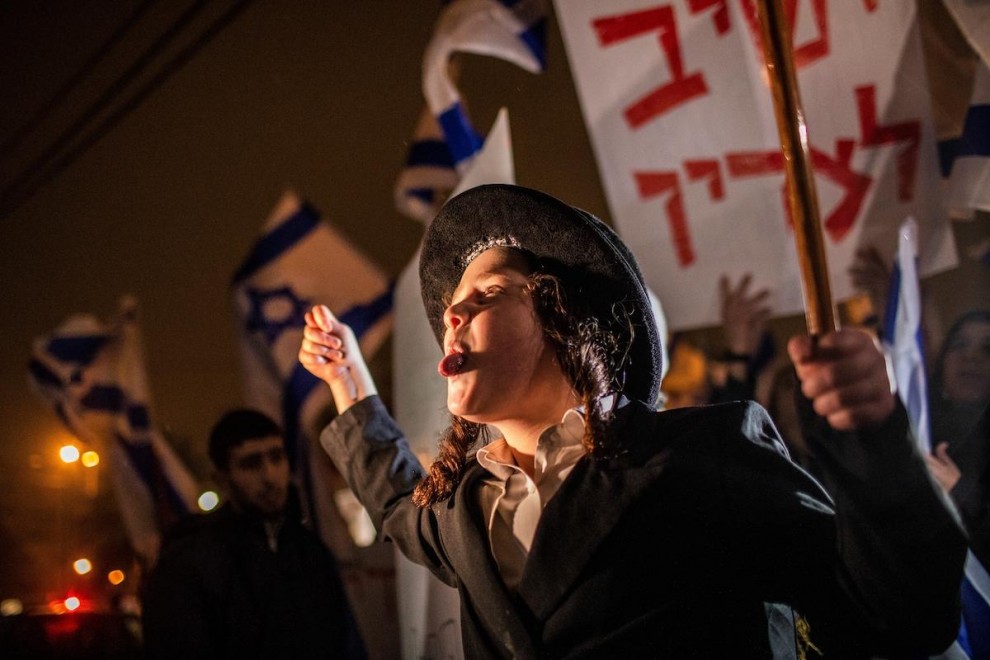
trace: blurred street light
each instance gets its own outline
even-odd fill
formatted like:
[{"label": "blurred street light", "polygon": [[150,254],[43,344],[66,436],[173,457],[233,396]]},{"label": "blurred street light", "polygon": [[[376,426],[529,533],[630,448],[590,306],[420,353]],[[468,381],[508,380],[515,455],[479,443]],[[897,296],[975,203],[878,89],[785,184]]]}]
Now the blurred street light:
[{"label": "blurred street light", "polygon": [[4,599],[0,604],[0,615],[5,616],[15,616],[23,613],[23,603],[18,599]]},{"label": "blurred street light", "polygon": [[92,569],[92,565],[90,561],[86,558],[81,558],[73,562],[73,568],[77,574],[82,575],[89,573]]},{"label": "blurred street light", "polygon": [[80,607],[81,603],[80,598],[73,596],[71,596],[65,599],[64,604],[65,608],[69,611],[74,611]]},{"label": "blurred street light", "polygon": [[97,452],[90,450],[82,453],[81,458],[81,462],[83,466],[89,468],[97,466],[99,464],[100,460],[99,454]]},{"label": "blurred street light", "polygon": [[79,449],[74,445],[63,445],[59,451],[59,455],[62,461],[68,464],[79,460],[80,456]]},{"label": "blurred street light", "polygon": [[198,498],[198,504],[200,509],[205,512],[213,510],[219,502],[219,498],[216,492],[212,491],[206,491]]},{"label": "blurred street light", "polygon": [[110,583],[115,586],[121,584],[125,580],[125,576],[124,572],[118,569],[114,569],[108,573],[107,578]]}]

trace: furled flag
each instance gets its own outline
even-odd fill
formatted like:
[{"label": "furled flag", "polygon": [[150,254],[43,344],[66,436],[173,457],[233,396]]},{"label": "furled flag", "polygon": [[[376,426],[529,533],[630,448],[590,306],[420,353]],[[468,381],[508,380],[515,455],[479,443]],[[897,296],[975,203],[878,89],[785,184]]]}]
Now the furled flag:
[{"label": "furled flag", "polygon": [[[917,267],[917,227],[912,217],[900,227],[897,253],[893,265],[885,318],[884,347],[891,359],[899,397],[907,410],[910,424],[920,452],[928,455],[931,450],[927,388],[924,370],[924,349],[922,339],[921,299]],[[982,658],[990,648],[990,576],[973,554],[968,552],[962,589],[963,614],[958,640],[939,658],[945,660]]]},{"label": "furled flag", "polygon": [[431,221],[443,199],[457,184],[481,148],[484,139],[472,126],[449,70],[451,56],[459,51],[497,57],[511,62],[532,73],[541,72],[545,65],[546,8],[543,0],[454,0],[444,8],[435,27],[434,35],[424,54],[423,67],[423,90],[427,106],[420,117],[407,158],[406,166],[396,183],[395,198],[397,207],[402,213],[426,223]]},{"label": "furled flag", "polygon": [[920,287],[916,265],[917,257],[917,225],[913,218],[908,218],[900,227],[898,238],[898,249],[893,265],[886,310],[883,337],[884,347],[892,362],[899,397],[907,410],[912,430],[920,451],[925,455],[931,452],[924,352],[922,339]]},{"label": "furled flag", "polygon": [[145,568],[150,568],[157,556],[163,531],[178,518],[195,510],[199,489],[194,479],[151,421],[149,392],[143,357],[135,301],[126,297],[121,303],[120,317],[110,324],[104,324],[91,315],[72,315],[50,335],[35,340],[29,367],[29,378],[36,389],[53,407],[72,433],[89,446],[96,447],[109,456],[109,471],[130,543]]},{"label": "furled flag", "polygon": [[329,391],[298,362],[297,356],[303,333],[305,312],[314,304],[326,304],[341,321],[351,326],[366,357],[372,357],[390,332],[392,317],[392,291],[384,274],[292,191],[286,191],[270,215],[259,238],[233,277],[232,292],[240,338],[246,403],[280,421],[286,433],[287,446],[308,518],[325,542],[340,555],[346,556],[351,546],[342,526],[329,521],[341,521],[333,501],[333,468],[316,439],[333,408]]}]

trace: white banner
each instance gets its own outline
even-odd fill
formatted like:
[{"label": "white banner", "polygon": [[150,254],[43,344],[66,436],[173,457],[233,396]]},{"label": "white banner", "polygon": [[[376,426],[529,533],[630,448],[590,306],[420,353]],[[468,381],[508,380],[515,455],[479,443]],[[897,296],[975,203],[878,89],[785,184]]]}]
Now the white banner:
[{"label": "white banner", "polygon": [[[801,285],[785,199],[783,166],[772,102],[763,65],[754,0],[615,0],[606,4],[589,0],[555,0],[556,9],[615,226],[637,256],[649,285],[660,295],[672,330],[718,324],[719,320],[718,278],[753,273],[755,286],[771,288],[778,315],[802,311]],[[899,224],[908,215],[919,219],[920,272],[924,275],[955,266],[956,255],[941,196],[934,135],[913,3],[884,0],[784,0],[788,15],[793,17],[795,55],[814,168],[834,295],[838,301],[854,294],[846,271],[859,245],[871,244],[892,256]]]}]

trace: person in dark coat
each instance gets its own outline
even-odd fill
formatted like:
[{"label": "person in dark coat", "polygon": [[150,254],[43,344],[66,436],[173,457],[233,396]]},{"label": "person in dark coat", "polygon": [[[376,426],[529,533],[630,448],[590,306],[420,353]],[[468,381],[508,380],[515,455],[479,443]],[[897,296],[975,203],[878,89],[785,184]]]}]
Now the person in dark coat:
[{"label": "person in dark coat", "polygon": [[[661,343],[641,274],[625,244],[600,220],[542,193],[515,186],[491,185],[472,189],[448,201],[427,231],[419,270],[426,313],[444,353],[437,370],[446,378],[451,425],[441,438],[439,456],[429,471],[423,470],[379,398],[352,331],[321,305],[308,312],[299,361],[328,384],[340,414],[321,435],[322,444],[371,515],[379,534],[459,591],[466,658],[764,658],[795,653],[794,642],[776,625],[781,608],[797,608],[811,627],[805,641],[832,658],[943,650],[953,641],[959,622],[958,592],[966,541],[908,436],[907,415],[891,393],[883,358],[872,337],[854,330],[833,331],[817,339],[794,338],[788,347],[804,392],[807,437],[825,474],[824,487],[792,463],[767,413],[752,401],[657,412]],[[496,437],[470,454],[492,427]]]},{"label": "person in dark coat", "polygon": [[160,659],[191,658],[366,658],[333,556],[315,534],[302,525],[291,485],[282,429],[268,417],[251,409],[227,412],[211,432],[209,450],[217,478],[228,500],[218,511],[184,520],[167,539],[157,563],[148,580],[143,599],[144,637],[147,657]]},{"label": "person in dark coat", "polygon": [[990,310],[973,310],[958,318],[947,334],[937,360],[931,386],[931,427],[933,452],[928,461],[932,473],[954,501],[970,534],[970,547],[984,567],[990,566]]}]

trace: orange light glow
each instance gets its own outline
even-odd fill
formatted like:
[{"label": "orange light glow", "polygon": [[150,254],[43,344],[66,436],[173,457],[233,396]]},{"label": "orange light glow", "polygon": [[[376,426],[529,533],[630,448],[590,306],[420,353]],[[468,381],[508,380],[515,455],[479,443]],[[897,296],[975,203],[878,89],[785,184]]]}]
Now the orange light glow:
[{"label": "orange light glow", "polygon": [[87,451],[81,454],[81,462],[83,466],[89,468],[97,466],[100,462],[100,458],[98,453],[94,451]]},{"label": "orange light glow", "polygon": [[114,585],[118,585],[122,583],[125,579],[125,575],[123,571],[116,569],[109,572],[107,576],[108,581]]}]

